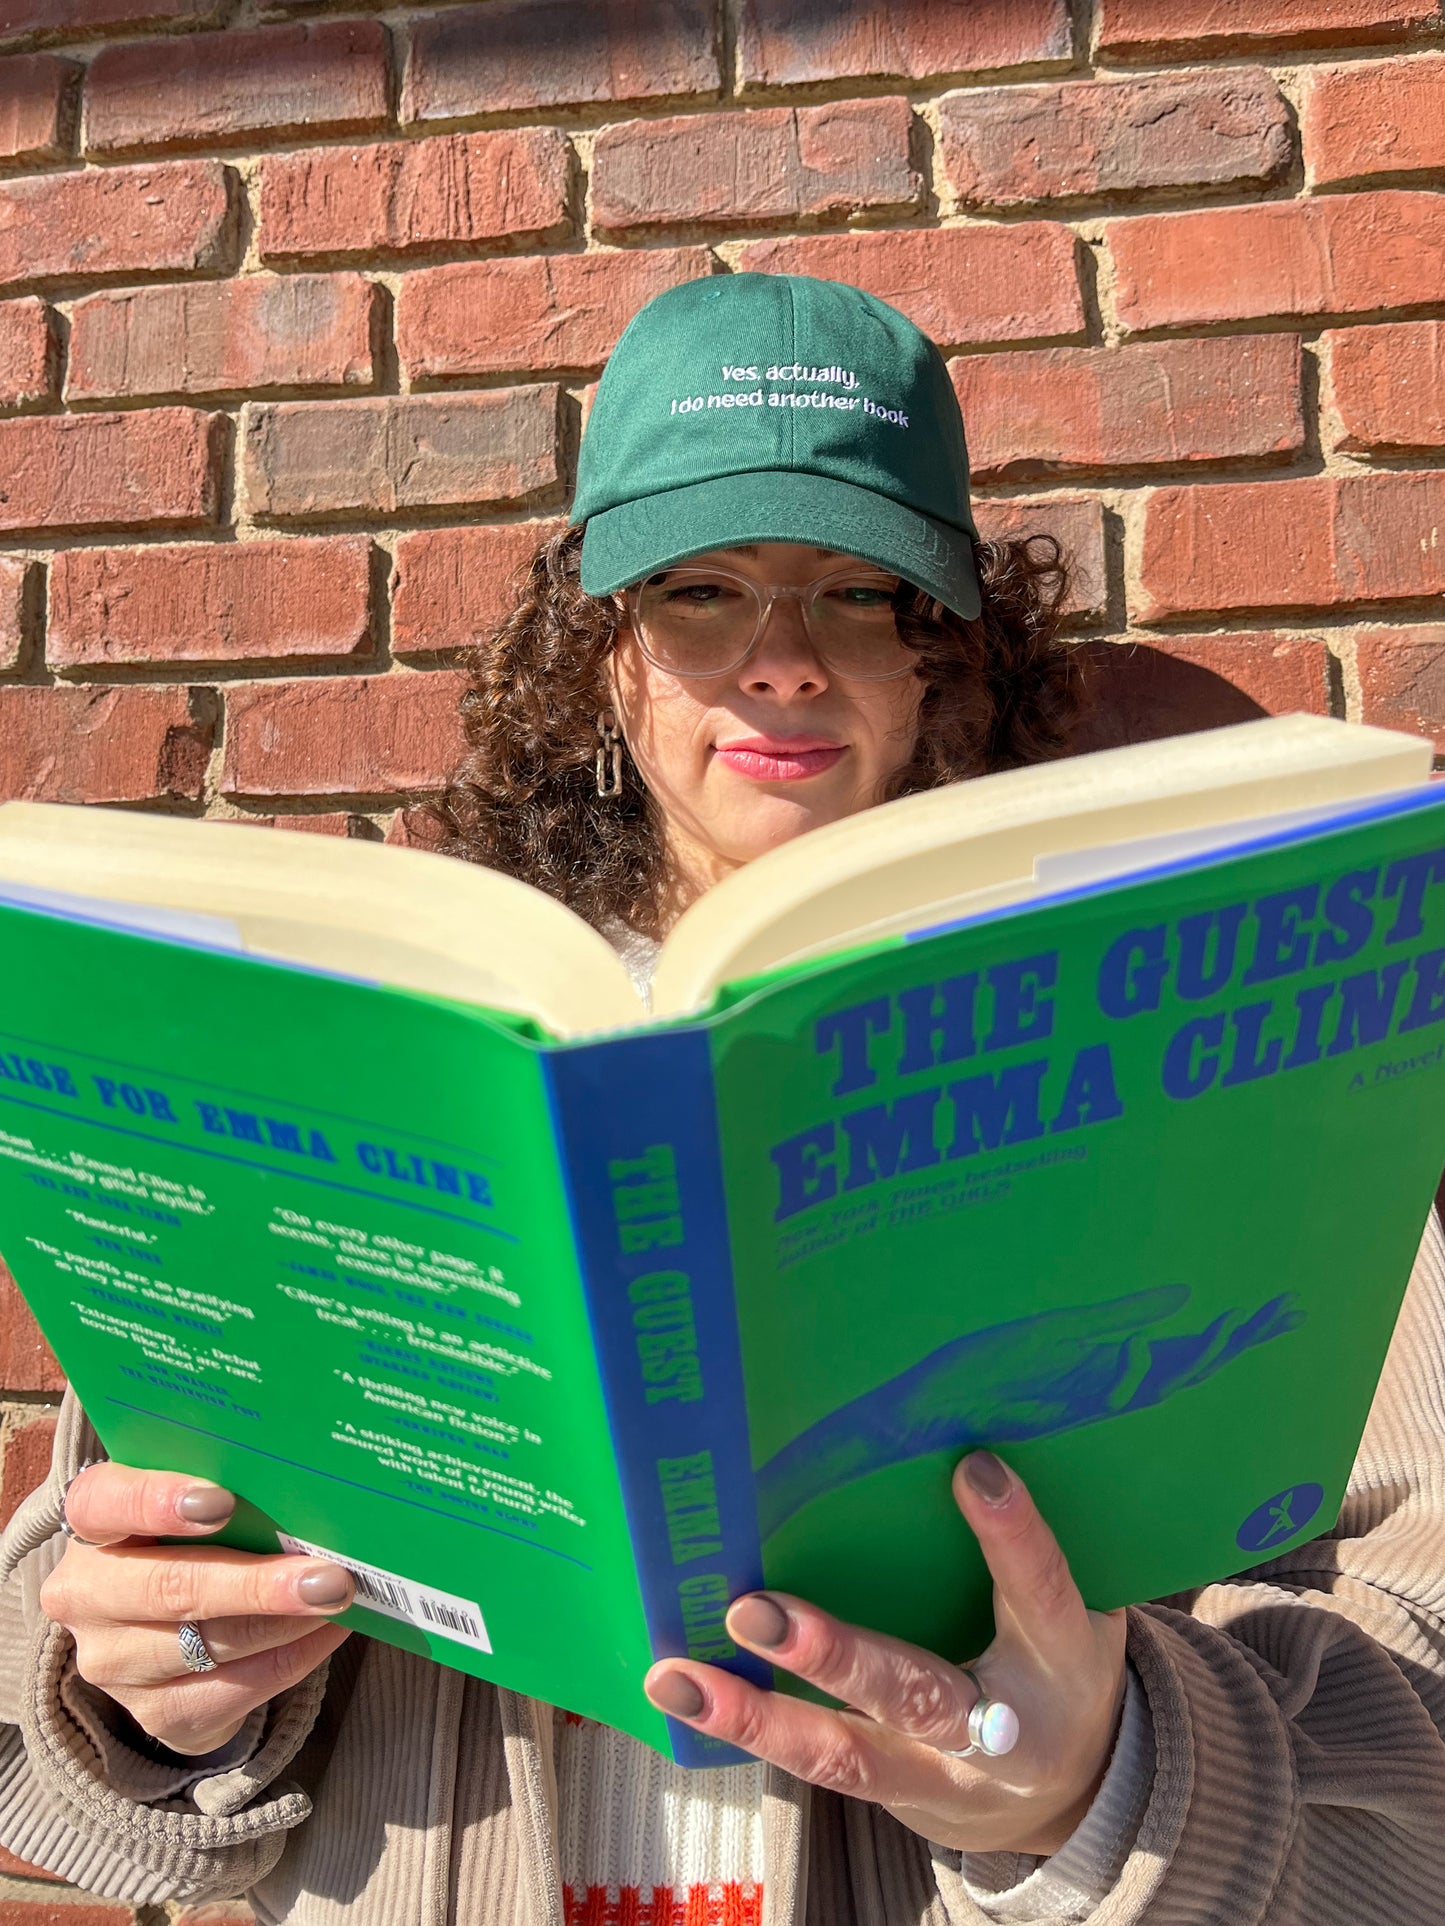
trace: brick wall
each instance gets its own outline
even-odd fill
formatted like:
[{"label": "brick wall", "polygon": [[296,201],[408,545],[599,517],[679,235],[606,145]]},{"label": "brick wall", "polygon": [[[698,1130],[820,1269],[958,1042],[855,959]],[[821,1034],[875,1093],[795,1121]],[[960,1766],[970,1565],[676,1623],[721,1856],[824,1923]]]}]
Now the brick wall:
[{"label": "brick wall", "polygon": [[[144,806],[327,834],[406,840],[406,800],[435,786],[456,748],[454,650],[499,612],[509,570],[566,508],[584,400],[621,325],[642,300],[683,279],[747,266],[853,279],[911,313],[947,350],[971,435],[984,531],[1056,530],[1076,564],[1071,620],[1099,641],[1111,741],[1301,707],[1445,735],[1445,25],[1435,0],[1007,0],[350,0],[0,0],[0,795]],[[1,1509],[41,1476],[59,1376],[7,1282],[0,1280]],[[122,1926],[134,1917],[0,1859],[0,1926]],[[186,1920],[236,1926],[228,1907]]]}]

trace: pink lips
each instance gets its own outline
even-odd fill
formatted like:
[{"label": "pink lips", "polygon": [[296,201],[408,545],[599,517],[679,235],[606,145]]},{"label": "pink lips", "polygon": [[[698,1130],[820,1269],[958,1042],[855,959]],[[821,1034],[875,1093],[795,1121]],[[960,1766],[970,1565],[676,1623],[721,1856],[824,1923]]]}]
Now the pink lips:
[{"label": "pink lips", "polygon": [[844,746],[818,736],[797,736],[785,738],[749,738],[718,745],[715,752],[719,759],[737,773],[758,781],[796,781],[817,775],[832,767],[846,751]]}]

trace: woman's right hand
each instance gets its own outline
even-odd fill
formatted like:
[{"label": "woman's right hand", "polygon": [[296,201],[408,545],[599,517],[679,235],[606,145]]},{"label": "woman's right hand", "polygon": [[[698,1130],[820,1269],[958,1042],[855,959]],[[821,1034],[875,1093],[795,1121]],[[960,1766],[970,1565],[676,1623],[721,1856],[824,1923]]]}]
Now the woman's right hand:
[{"label": "woman's right hand", "polygon": [[[306,1677],[345,1640],[348,1630],[327,1620],[353,1601],[353,1582],[344,1568],[307,1555],[255,1554],[223,1547],[157,1545],[157,1535],[203,1537],[227,1522],[235,1500],[220,1487],[185,1475],[137,1470],[109,1461],[90,1466],[71,1482],[64,1507],[74,1538],[40,1592],[41,1608],[73,1635],[80,1675],[116,1700],[145,1732],[179,1755],[207,1754],[233,1737],[253,1709]],[[218,1667],[204,1674],[187,1671],[177,1632],[183,1620],[196,1621]]]}]

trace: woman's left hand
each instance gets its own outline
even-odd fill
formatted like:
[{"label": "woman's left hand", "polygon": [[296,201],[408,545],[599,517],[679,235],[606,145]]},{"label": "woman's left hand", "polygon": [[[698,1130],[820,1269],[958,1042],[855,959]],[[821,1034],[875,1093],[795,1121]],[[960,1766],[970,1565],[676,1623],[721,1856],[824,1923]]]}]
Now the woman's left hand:
[{"label": "woman's left hand", "polygon": [[1125,1671],[1124,1612],[1098,1613],[1086,1609],[1059,1546],[1018,1478],[989,1452],[975,1452],[954,1473],[953,1494],[981,1547],[995,1583],[996,1638],[971,1668],[987,1697],[1013,1706],[1021,1728],[1016,1746],[1004,1756],[949,1757],[969,1744],[968,1715],[978,1696],[964,1671],[917,1647],[842,1623],[803,1601],[780,1593],[753,1594],[733,1602],[726,1623],[735,1641],[844,1702],[841,1712],[764,1690],[716,1667],[668,1658],[649,1670],[645,1689],[660,1710],[816,1785],[881,1805],[906,1826],[944,1848],[1050,1854],[1064,1843],[1089,1808],[1106,1770],[1122,1702]]}]

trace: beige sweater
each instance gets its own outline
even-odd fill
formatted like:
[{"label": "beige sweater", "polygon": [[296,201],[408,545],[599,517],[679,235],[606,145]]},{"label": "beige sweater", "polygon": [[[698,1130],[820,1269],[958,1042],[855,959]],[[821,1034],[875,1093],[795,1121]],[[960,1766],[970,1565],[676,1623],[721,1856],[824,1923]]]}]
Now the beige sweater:
[{"label": "beige sweater", "polygon": [[[1152,1734],[1153,1779],[1134,1840],[1086,1917],[1099,1926],[1435,1926],[1445,1911],[1445,1242],[1432,1218],[1341,1518],[1333,1532],[1241,1578],[1130,1612],[1130,1654]],[[49,1480],[17,1513],[0,1552],[0,1794],[0,1838],[17,1855],[117,1901],[203,1900],[247,1891],[262,1922],[367,1926],[561,1926],[552,1710],[366,1638],[351,1638],[324,1670],[263,1710],[221,1756],[183,1763],[152,1754],[109,1702],[75,1676],[69,1638],[39,1613],[37,1589],[60,1553],[58,1506],[65,1479],[97,1447],[83,1412],[66,1402]],[[764,1804],[765,1926],[982,1926],[996,1916],[969,1893],[1013,1888],[1036,1867],[1009,1855],[963,1867],[868,1805],[816,1792],[771,1772]],[[1028,1881],[1033,1918],[1078,1919],[1072,1896],[1051,1913],[1047,1865]]]}]

